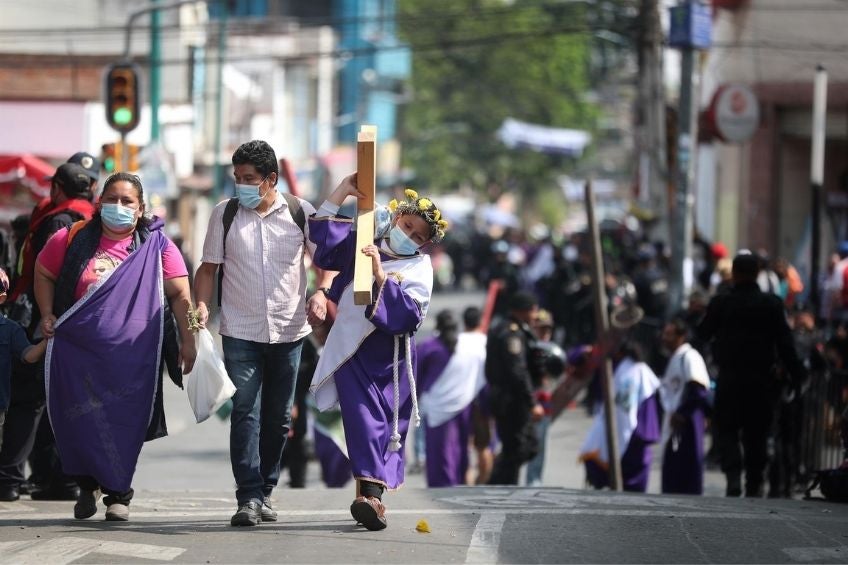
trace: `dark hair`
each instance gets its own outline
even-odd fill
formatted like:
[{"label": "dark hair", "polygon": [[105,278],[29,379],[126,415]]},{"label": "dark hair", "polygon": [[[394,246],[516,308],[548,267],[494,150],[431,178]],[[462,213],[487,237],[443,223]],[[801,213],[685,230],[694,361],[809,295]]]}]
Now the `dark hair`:
[{"label": "dark hair", "polygon": [[529,311],[536,307],[538,304],[536,297],[532,293],[525,291],[516,291],[509,299],[509,309],[512,311]]},{"label": "dark hair", "polygon": [[267,142],[259,140],[252,140],[239,146],[232,156],[232,164],[235,166],[247,164],[253,165],[258,172],[265,178],[272,173],[279,175],[279,166],[276,155],[273,149]]},{"label": "dark hair", "polygon": [[[109,176],[104,183],[101,195],[101,199],[108,189],[114,184],[121,181],[128,182],[137,190],[139,202],[144,206],[144,193],[142,184],[140,178],[136,175],[125,172],[117,172]],[[136,227],[147,227],[153,222],[144,213],[139,219]],[[100,214],[99,209],[94,216],[99,218]]]},{"label": "dark hair", "polygon": [[459,329],[457,321],[450,310],[442,310],[437,314],[436,321],[436,328],[439,333],[439,338],[448,348],[451,354],[453,354],[457,342]]},{"label": "dark hair", "polygon": [[687,340],[689,336],[689,326],[686,321],[686,320],[678,316],[676,316],[668,320],[667,324],[671,326],[677,336],[682,336]]},{"label": "dark hair", "polygon": [[757,256],[750,253],[739,253],[734,259],[732,265],[732,274],[734,279],[738,281],[743,281],[747,282],[756,280],[758,274],[760,270],[760,260]]},{"label": "dark hair", "polygon": [[618,352],[622,358],[629,357],[636,362],[639,362],[644,360],[643,350],[639,343],[631,336],[627,336],[619,347]]},{"label": "dark hair", "polygon": [[464,310],[462,315],[465,328],[469,330],[476,328],[480,325],[482,316],[481,310],[477,307],[473,306],[469,306]]}]

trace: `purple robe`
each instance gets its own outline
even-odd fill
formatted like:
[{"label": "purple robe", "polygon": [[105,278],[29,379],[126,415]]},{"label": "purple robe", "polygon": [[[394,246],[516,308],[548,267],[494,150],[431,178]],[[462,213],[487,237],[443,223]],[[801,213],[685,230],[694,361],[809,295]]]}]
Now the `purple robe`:
[{"label": "purple robe", "polygon": [[462,485],[466,483],[466,475],[469,465],[469,455],[468,448],[470,437],[472,408],[470,404],[464,411],[441,425],[436,427],[426,426],[425,437],[427,484],[432,488]]},{"label": "purple robe", "polygon": [[341,421],[341,415],[337,412],[330,411],[317,414],[314,429],[314,445],[315,455],[321,465],[322,480],[328,488],[337,488],[344,487],[349,481],[351,477],[351,467],[349,459],[340,446],[344,441],[344,432]]},{"label": "purple robe", "polygon": [[690,381],[685,386],[682,402],[676,411],[688,419],[675,438],[669,439],[664,447],[662,471],[662,493],[671,494],[703,494],[704,472],[704,440],[706,421],[706,412],[708,408],[708,390],[698,382]]},{"label": "purple robe", "polygon": [[431,337],[418,344],[417,351],[417,362],[416,375],[417,391],[420,397],[431,388],[433,384],[441,374],[450,359],[451,354],[447,347],[442,340],[437,337]]},{"label": "purple robe", "polygon": [[57,321],[55,335],[50,341],[46,361],[46,382],[49,414],[64,472],[71,476],[92,476],[105,488],[120,492],[128,492],[151,417],[157,390],[163,327],[164,297],[161,254],[168,242],[160,230],[153,226],[150,237],[139,249],[129,255],[104,281],[93,287]]},{"label": "purple robe", "polygon": [[[637,425],[623,454],[621,460],[623,491],[646,492],[653,458],[651,445],[661,440],[661,422],[656,395],[652,395],[641,403],[638,408]],[[585,465],[588,482],[596,489],[601,489],[609,485],[609,475],[608,470],[602,467],[595,460],[586,460]]]},{"label": "purple robe", "polygon": [[[424,416],[425,434],[426,474],[428,486],[433,488],[454,486],[464,484],[469,463],[468,444],[470,436],[471,414],[470,404],[464,411],[439,426],[432,427]],[[418,348],[418,360],[417,379],[419,396],[427,392],[441,375],[451,358],[451,353],[443,341],[435,337],[422,342]]]},{"label": "purple robe", "polygon": [[[345,430],[345,438],[354,478],[377,482],[390,489],[396,489],[404,483],[404,450],[393,451],[389,449],[395,409],[394,392],[394,354],[395,336],[409,336],[412,367],[416,365],[413,333],[420,325],[426,313],[426,304],[422,304],[403,291],[397,279],[388,275],[382,286],[373,288],[374,303],[364,308],[364,315],[376,328],[359,345],[355,352],[340,365],[333,373]],[[342,218],[313,218],[309,220],[310,239],[318,246],[312,260],[321,269],[339,271],[330,288],[330,299],[338,304],[343,291],[353,280],[353,263],[356,243],[351,220]],[[400,347],[398,364],[399,390],[398,431],[404,443],[413,406],[406,366],[406,351]],[[381,250],[381,259],[385,273],[392,273],[392,262],[402,258]],[[422,281],[427,288],[432,289],[432,269],[429,269],[430,281]],[[330,333],[325,352],[334,336]]]}]

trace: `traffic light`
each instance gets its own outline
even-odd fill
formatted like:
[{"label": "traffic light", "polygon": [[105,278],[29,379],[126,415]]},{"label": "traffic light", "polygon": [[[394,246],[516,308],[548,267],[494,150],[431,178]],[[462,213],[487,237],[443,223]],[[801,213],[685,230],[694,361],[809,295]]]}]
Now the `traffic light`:
[{"label": "traffic light", "polygon": [[142,146],[119,142],[103,144],[101,148],[101,161],[104,172],[111,173],[124,171],[131,172],[137,172],[140,168],[140,163],[139,156]]},{"label": "traffic light", "polygon": [[140,108],[139,89],[140,75],[136,66],[130,63],[117,63],[108,67],[105,78],[105,96],[106,118],[110,126],[119,132],[126,133],[137,127],[140,119]]},{"label": "traffic light", "polygon": [[108,143],[102,145],[101,158],[101,164],[104,171],[109,174],[117,171],[120,167],[120,158],[118,154],[120,143]]},{"label": "traffic light", "polygon": [[141,148],[137,145],[127,144],[126,143],[122,149],[127,152],[127,166],[126,170],[129,172],[138,172],[140,165],[138,157]]}]

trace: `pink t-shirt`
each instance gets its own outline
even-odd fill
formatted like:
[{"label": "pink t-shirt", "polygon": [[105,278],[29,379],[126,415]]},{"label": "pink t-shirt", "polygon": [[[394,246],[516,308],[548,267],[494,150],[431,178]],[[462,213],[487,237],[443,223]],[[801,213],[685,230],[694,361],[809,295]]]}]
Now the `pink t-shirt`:
[{"label": "pink t-shirt", "polygon": [[[102,235],[96,251],[77,283],[73,297],[78,300],[82,297],[91,285],[96,283],[106,274],[118,267],[129,255],[128,247],[132,244],[132,235],[120,240],[112,240]],[[63,265],[68,244],[69,229],[60,229],[50,238],[37,258],[37,262],[43,266],[52,276],[58,277]],[[163,276],[166,280],[188,275],[187,269],[181,254],[173,242],[168,239],[166,247],[162,254]]]}]

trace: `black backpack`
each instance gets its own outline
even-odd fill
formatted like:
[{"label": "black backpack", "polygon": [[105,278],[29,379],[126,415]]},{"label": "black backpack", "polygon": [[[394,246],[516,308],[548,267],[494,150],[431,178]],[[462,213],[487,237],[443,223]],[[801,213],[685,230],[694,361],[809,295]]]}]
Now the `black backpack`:
[{"label": "black backpack", "polygon": [[[222,221],[224,230],[223,237],[223,245],[224,257],[226,254],[226,243],[228,234],[238,209],[238,198],[233,197],[228,200],[222,217]],[[305,214],[298,198],[287,192],[281,192],[287,202],[291,215],[296,223],[305,236]],[[222,262],[218,269],[218,306],[221,307],[222,297],[223,270],[224,266]]]}]

